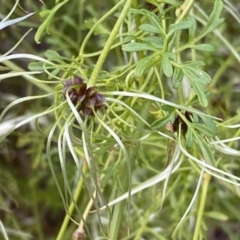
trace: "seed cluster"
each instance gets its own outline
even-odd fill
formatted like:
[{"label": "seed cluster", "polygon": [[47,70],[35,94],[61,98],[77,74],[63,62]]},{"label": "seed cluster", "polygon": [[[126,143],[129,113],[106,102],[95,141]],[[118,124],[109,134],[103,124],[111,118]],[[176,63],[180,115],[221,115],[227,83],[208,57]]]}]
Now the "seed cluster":
[{"label": "seed cluster", "polygon": [[106,107],[105,105],[105,101],[106,103],[104,96],[97,91],[96,87],[91,87],[87,88],[87,84],[83,82],[83,81],[80,77],[76,76],[75,75],[73,79],[66,80],[63,84],[63,90],[62,90],[65,100],[66,98],[67,93],[68,94],[74,106],[77,106],[77,109],[80,113],[80,111],[85,115],[89,116],[93,116],[93,108],[96,112],[99,108]]}]

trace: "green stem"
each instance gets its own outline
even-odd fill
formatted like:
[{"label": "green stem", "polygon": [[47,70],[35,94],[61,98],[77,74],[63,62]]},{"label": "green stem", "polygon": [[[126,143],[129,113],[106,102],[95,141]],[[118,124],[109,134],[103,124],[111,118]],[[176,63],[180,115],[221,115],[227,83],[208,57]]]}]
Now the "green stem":
[{"label": "green stem", "polygon": [[222,75],[223,75],[227,68],[232,64],[233,60],[233,59],[232,55],[230,55],[227,60],[226,59],[222,65],[221,63],[221,65],[216,72],[212,79],[212,81],[210,87],[213,88],[214,88],[217,83]]},{"label": "green stem", "polygon": [[[72,202],[71,203],[67,210],[65,217],[59,232],[57,237],[56,240],[59,240],[64,239],[64,234],[66,230],[70,219],[74,209],[75,209],[75,204],[77,201],[80,195],[81,189],[82,191],[83,182],[83,178],[80,178],[74,194],[74,201]],[[87,167],[84,164],[83,172],[85,172]]]},{"label": "green stem", "polygon": [[126,0],[122,11],[115,25],[112,30],[106,43],[99,57],[95,67],[93,71],[89,80],[88,85],[89,87],[94,86],[95,86],[98,75],[107,56],[113,43],[120,28],[123,23],[128,12],[131,6],[132,0]]},{"label": "green stem", "polygon": [[177,19],[175,23],[175,24],[181,22],[183,19],[187,14],[192,6],[194,2],[194,0],[191,0],[187,1],[187,3],[184,3],[180,6],[184,8],[183,12],[181,14]]},{"label": "green stem", "polygon": [[206,172],[203,176],[203,182],[201,196],[200,203],[197,215],[197,219],[195,227],[194,235],[193,236],[193,240],[198,240],[199,238],[200,230],[201,228],[202,218],[204,211],[205,204],[206,200],[208,185],[211,178],[211,175],[207,173]]},{"label": "green stem", "polygon": [[36,232],[38,235],[38,239],[40,240],[44,240],[43,232],[41,226],[41,220],[39,211],[39,207],[38,205],[36,195],[37,197],[36,186],[33,185],[31,181],[29,184],[29,186],[32,191],[31,190],[32,199],[33,211],[36,223],[35,225],[36,231]]},{"label": "green stem", "polygon": [[141,221],[141,225],[138,230],[133,240],[137,240],[141,239],[141,235],[142,235],[148,223],[149,219],[149,215],[150,215],[148,211],[147,211],[145,215],[146,216],[142,216]]},{"label": "green stem", "polygon": [[[119,239],[118,235],[120,224],[122,221],[122,217],[124,212],[124,208],[126,203],[126,201],[122,201],[115,206],[111,223],[110,224],[109,235],[109,239],[114,240],[115,240]],[[138,153],[139,144],[140,143],[137,144],[129,147],[129,159],[131,162],[131,168],[133,168],[136,156],[137,151]],[[130,189],[128,189],[129,184],[129,180],[126,176],[126,171],[127,170],[123,169],[122,176],[122,187],[125,192],[126,192]],[[151,101],[148,101],[142,109],[140,115],[141,115],[143,119],[147,119],[147,117],[149,113],[149,109],[151,105]],[[133,139],[138,139],[141,137],[142,133],[141,131],[137,130],[136,129],[133,135]],[[137,125],[137,129],[142,128],[144,124],[145,123],[139,122]]]},{"label": "green stem", "polygon": [[84,54],[83,54],[85,47],[91,36],[94,32],[98,25],[103,22],[103,21],[114,13],[122,3],[123,1],[123,0],[121,1],[117,4],[107,13],[94,24],[94,25],[90,30],[84,39],[81,45],[81,47],[79,51],[78,57],[75,59],[77,60],[81,59],[82,64],[83,62],[83,60]]},{"label": "green stem", "polygon": [[[138,30],[141,23],[140,15],[138,14],[135,15],[135,19],[136,27],[135,26],[136,34]],[[144,55],[143,51],[139,51],[137,52],[138,60],[138,61],[142,59],[143,57],[144,59]],[[139,9],[138,0],[133,0],[132,3],[133,8],[138,9]],[[139,83],[140,87],[144,82],[144,78],[142,74],[139,79]],[[137,42],[141,43],[142,42],[139,38],[137,41]]]},{"label": "green stem", "polygon": [[[180,86],[178,88],[178,94],[179,102],[181,105],[184,104],[184,101],[183,88],[181,83]],[[176,48],[177,50],[180,46],[181,36],[181,31],[178,31],[176,34]],[[181,64],[181,56],[179,51],[176,55],[176,62],[179,64]]]}]

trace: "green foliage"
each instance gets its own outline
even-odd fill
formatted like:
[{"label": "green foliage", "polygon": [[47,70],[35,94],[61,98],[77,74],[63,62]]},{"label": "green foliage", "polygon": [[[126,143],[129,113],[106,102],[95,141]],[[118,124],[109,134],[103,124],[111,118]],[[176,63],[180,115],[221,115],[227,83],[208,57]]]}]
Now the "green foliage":
[{"label": "green foliage", "polygon": [[41,42],[39,41],[44,31],[47,31],[49,34],[49,28],[52,20],[57,11],[65,4],[70,0],[66,0],[62,2],[55,5],[55,7],[51,10],[45,10],[39,13],[41,17],[43,17],[47,16],[47,17],[44,21],[39,27],[35,35],[35,40],[38,44],[39,43]]},{"label": "green foliage", "polygon": [[[235,34],[239,31],[240,15],[235,8],[236,2],[218,0],[207,2],[168,0],[133,1],[129,0],[111,1],[53,1],[28,1],[21,5],[6,2],[0,11],[3,19],[0,23],[2,42],[1,49],[0,102],[0,205],[1,211],[0,236],[6,239],[56,239],[134,239],[218,239],[215,233],[220,231],[228,239],[233,240],[240,235],[232,230],[233,225],[239,228],[240,217],[236,210],[239,200],[240,171],[238,161],[240,156],[239,145],[239,88],[237,81],[239,74],[239,40]],[[23,29],[33,29],[23,34]]]}]

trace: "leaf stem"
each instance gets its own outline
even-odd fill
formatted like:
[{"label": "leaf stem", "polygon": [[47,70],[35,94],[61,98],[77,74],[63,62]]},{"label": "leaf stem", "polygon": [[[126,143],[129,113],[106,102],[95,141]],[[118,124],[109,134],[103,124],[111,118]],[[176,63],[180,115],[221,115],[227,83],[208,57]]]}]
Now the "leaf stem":
[{"label": "leaf stem", "polygon": [[[178,94],[179,102],[181,105],[184,104],[183,86],[183,84],[182,82],[178,88]],[[180,31],[176,33],[176,48],[177,50],[180,46],[181,35],[181,31]],[[181,56],[179,51],[176,55],[176,62],[179,64],[181,64]]]},{"label": "leaf stem", "polygon": [[127,1],[123,1],[124,6],[122,11],[115,25],[112,30],[106,43],[99,57],[95,67],[93,71],[89,80],[88,85],[89,87],[94,86],[95,86],[97,79],[98,75],[107,56],[113,43],[118,32],[125,19],[126,16],[131,6],[132,0],[125,0]]},{"label": "leaf stem", "polygon": [[[64,234],[66,230],[70,219],[73,212],[75,208],[75,204],[77,201],[80,195],[82,189],[83,183],[83,179],[81,176],[80,178],[77,185],[74,195],[74,202],[73,200],[68,208],[63,222],[57,237],[56,240],[59,240],[64,239]],[[87,164],[84,164],[83,170],[81,171],[86,172],[87,168]]]},{"label": "leaf stem", "polygon": [[94,24],[94,25],[90,30],[84,39],[81,45],[81,47],[79,51],[78,57],[76,58],[77,62],[79,60],[81,60],[81,63],[83,63],[84,54],[84,50],[86,46],[86,45],[89,40],[91,36],[94,32],[98,25],[102,23],[104,20],[115,12],[121,4],[122,4],[123,0],[121,1],[117,4],[108,12]]},{"label": "leaf stem", "polygon": [[201,194],[200,203],[197,215],[197,219],[194,232],[193,239],[194,240],[198,240],[199,238],[200,231],[201,227],[202,219],[203,214],[206,200],[208,185],[211,178],[211,175],[207,173],[205,173],[203,177],[202,193]]},{"label": "leaf stem", "polygon": [[[109,232],[109,239],[114,240],[120,239],[118,237],[118,235],[119,229],[123,214],[126,201],[122,201],[115,206]],[[139,141],[138,144],[134,145],[134,147],[130,146],[129,149],[129,158],[131,162],[131,168],[133,168],[135,160],[136,154],[138,152],[139,144],[140,146]],[[147,117],[149,113],[149,109],[151,105],[151,101],[148,101],[142,109],[140,115],[141,115],[143,119],[147,119]],[[129,180],[126,176],[125,169],[124,168],[123,174],[125,175],[122,179],[122,186],[125,192],[130,190],[128,188],[129,184]],[[141,137],[142,133],[141,131],[137,130],[136,129],[133,135],[133,139],[138,139]],[[140,121],[137,125],[137,129],[143,127],[141,126],[145,123],[141,122]]]},{"label": "leaf stem", "polygon": [[186,16],[192,6],[194,2],[194,0],[189,0],[189,2],[188,0],[186,4],[185,2],[179,7],[183,9],[182,13],[181,14],[177,19],[175,23],[175,24],[181,22],[185,16]]}]

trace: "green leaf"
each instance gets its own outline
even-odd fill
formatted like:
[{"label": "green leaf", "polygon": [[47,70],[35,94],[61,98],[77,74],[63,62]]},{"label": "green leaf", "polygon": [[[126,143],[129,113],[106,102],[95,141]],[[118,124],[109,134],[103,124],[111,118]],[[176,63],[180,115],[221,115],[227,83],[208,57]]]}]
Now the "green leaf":
[{"label": "green leaf", "polygon": [[162,110],[170,112],[175,111],[175,108],[171,106],[165,104],[164,103],[161,107]]},{"label": "green leaf", "polygon": [[192,129],[188,127],[185,137],[186,137],[186,148],[190,149],[192,147],[193,143],[193,134],[191,130]]},{"label": "green leaf", "polygon": [[211,218],[221,221],[227,221],[229,219],[228,216],[222,213],[214,211],[210,211],[212,212],[206,212],[203,214]]},{"label": "green leaf", "polygon": [[205,86],[211,82],[211,77],[205,72],[197,68],[191,67],[188,66],[191,64],[185,64],[181,66],[184,73],[188,79],[195,91],[198,97],[199,101],[202,106],[206,107],[208,103],[207,99],[207,95],[205,92],[205,90],[207,90]]},{"label": "green leaf", "polygon": [[163,47],[163,42],[162,38],[153,36],[149,37],[143,37],[142,40],[143,42],[148,44],[152,46],[154,48],[158,49],[162,49]]},{"label": "green leaf", "polygon": [[164,34],[164,32],[161,25],[161,17],[160,17],[151,11],[147,10],[148,9],[143,9],[143,12],[147,14],[146,15],[151,23],[157,27],[159,29],[160,33]]},{"label": "green leaf", "polygon": [[155,49],[147,44],[143,43],[142,43],[132,42],[134,43],[130,43],[123,45],[122,50],[125,51],[129,52],[142,51],[148,50],[153,51],[155,51]]},{"label": "green leaf", "polygon": [[199,116],[207,127],[211,129],[213,131],[214,135],[217,135],[217,128],[215,123],[212,118],[206,116],[200,115]]},{"label": "green leaf", "polygon": [[60,58],[60,55],[56,52],[52,50],[48,50],[45,52],[45,56],[50,60],[57,60],[55,59]]},{"label": "green leaf", "polygon": [[44,17],[50,14],[51,12],[51,10],[44,10],[40,12],[39,11],[39,15],[42,17]]},{"label": "green leaf", "polygon": [[48,32],[49,31],[49,27],[54,16],[57,11],[65,4],[70,0],[66,0],[56,5],[51,11],[48,16],[40,26],[37,31],[35,35],[35,38],[34,38],[37,43],[40,43],[40,41],[39,41],[42,35],[45,30]]},{"label": "green leaf", "polygon": [[144,31],[154,33],[159,33],[157,34],[161,33],[161,30],[155,26],[151,24],[143,24],[139,26],[139,29]]},{"label": "green leaf", "polygon": [[105,71],[101,70],[103,71],[100,71],[98,75],[98,79],[105,79],[109,77],[109,72]]},{"label": "green leaf", "polygon": [[204,51],[213,52],[215,51],[215,49],[212,45],[208,44],[200,44],[198,45],[189,45],[189,48],[195,49],[200,51]]},{"label": "green leaf", "polygon": [[157,120],[151,124],[152,129],[158,129],[162,127],[163,126],[164,126],[169,122],[173,121],[174,117],[174,112],[171,112],[170,114],[162,118]]},{"label": "green leaf", "polygon": [[169,26],[168,33],[169,36],[175,32],[175,31],[179,30],[188,29],[192,27],[192,25],[191,21],[182,21],[184,22],[180,22],[176,24],[172,24]]},{"label": "green leaf", "polygon": [[130,13],[134,14],[138,14],[147,16],[146,12],[142,11],[144,10],[142,9],[131,8],[130,11]]},{"label": "green leaf", "polygon": [[171,77],[173,73],[173,68],[168,56],[166,55],[168,54],[164,54],[162,58],[162,67],[161,65],[164,74],[168,77]]},{"label": "green leaf", "polygon": [[51,75],[48,75],[48,79],[50,80],[51,79],[55,76],[61,71],[59,70],[61,69],[58,68],[54,69],[51,73]]},{"label": "green leaf", "polygon": [[199,69],[193,68],[194,67],[190,67],[186,68],[182,68],[185,75],[186,75],[190,82],[200,83],[204,85],[210,84],[212,79],[211,78],[207,73]]},{"label": "green leaf", "polygon": [[105,173],[103,178],[102,179],[100,183],[101,188],[103,188],[108,184],[111,177],[113,176],[114,172],[114,167],[109,167],[103,172]]},{"label": "green leaf", "polygon": [[31,62],[30,64],[29,62],[28,68],[29,70],[34,71],[42,71],[43,69],[43,63],[41,62]]},{"label": "green leaf", "polygon": [[172,81],[173,88],[176,88],[174,89],[178,88],[181,83],[181,82],[183,78],[184,74],[181,68],[176,67],[174,68],[173,77],[173,83]]},{"label": "green leaf", "polygon": [[152,56],[148,56],[143,58],[137,63],[137,64],[135,68],[135,75],[136,77],[140,77],[143,73],[148,67],[148,65],[151,61],[152,60]]},{"label": "green leaf", "polygon": [[187,61],[189,62],[184,62],[184,64],[182,66],[185,68],[191,67],[194,68],[198,68],[205,65],[205,63],[201,61]]},{"label": "green leaf", "polygon": [[190,23],[191,21],[192,27],[189,28],[189,34],[188,41],[190,44],[193,40],[195,35],[196,29],[196,21],[194,17],[190,15],[189,15],[187,19]]},{"label": "green leaf", "polygon": [[43,68],[43,63],[41,62],[32,62],[28,65],[28,69],[34,71],[43,71],[45,69],[54,69],[57,67],[53,66],[46,66],[46,64]]},{"label": "green leaf", "polygon": [[199,101],[200,104],[204,107],[205,107],[209,104],[208,103],[205,92],[204,93],[203,85],[201,84],[196,83],[192,83],[192,87],[193,87],[198,97]]},{"label": "green leaf", "polygon": [[192,114],[193,119],[193,123],[199,123],[199,116],[195,113]]},{"label": "green leaf", "polygon": [[137,38],[133,35],[129,35],[123,38],[123,43],[126,43],[136,39]]},{"label": "green leaf", "polygon": [[214,157],[210,148],[203,137],[200,136],[195,132],[194,136],[196,140],[198,145],[200,148],[203,155],[204,160],[209,164],[212,164],[210,165],[214,166],[216,165]]},{"label": "green leaf", "polygon": [[223,2],[220,0],[215,0],[214,3],[214,7],[213,11],[210,16],[206,25],[203,30],[200,34],[195,40],[195,42],[198,41],[209,33],[211,32],[221,24],[224,20],[223,18],[220,19],[219,17],[222,11],[223,7]]},{"label": "green leaf", "polygon": [[206,126],[202,124],[195,123],[191,123],[191,126],[195,129],[202,133],[206,136],[210,137],[214,137],[216,135],[214,131],[210,128],[209,128]]},{"label": "green leaf", "polygon": [[[130,11],[133,13],[137,14],[141,14],[147,17],[151,24],[143,24],[139,26],[139,29],[149,32],[156,33],[160,34],[163,38],[166,35],[161,25],[161,17],[158,16],[154,13],[146,9],[136,10],[138,9],[131,9]],[[163,12],[162,15],[164,14]],[[160,10],[161,12],[161,9]]]}]

